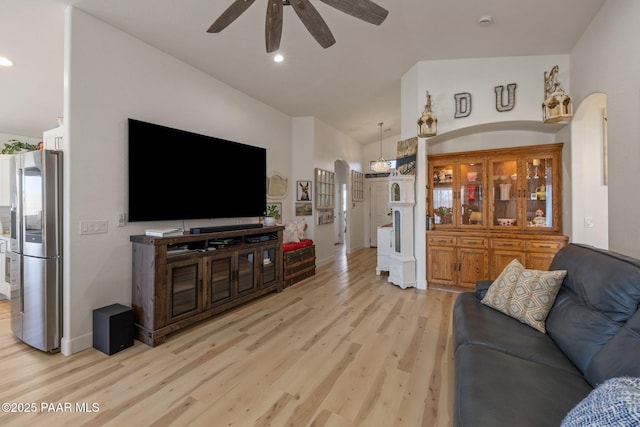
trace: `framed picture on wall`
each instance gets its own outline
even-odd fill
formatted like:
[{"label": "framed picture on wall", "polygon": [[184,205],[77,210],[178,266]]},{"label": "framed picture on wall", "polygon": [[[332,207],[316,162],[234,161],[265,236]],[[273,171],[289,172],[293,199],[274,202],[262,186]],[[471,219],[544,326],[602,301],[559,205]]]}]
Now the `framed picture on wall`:
[{"label": "framed picture on wall", "polygon": [[311,181],[297,181],[296,189],[297,193],[297,197],[296,200],[299,201],[311,201]]},{"label": "framed picture on wall", "polygon": [[312,203],[310,202],[296,202],[295,207],[295,215],[298,216],[311,216],[312,214]]},{"label": "framed picture on wall", "polygon": [[270,198],[281,199],[285,197],[287,193],[288,179],[278,173],[275,173],[267,178],[267,196]]},{"label": "framed picture on wall", "polygon": [[416,165],[418,141],[417,136],[409,139],[401,141],[398,141],[397,146],[396,168],[399,173],[403,175],[416,175]]},{"label": "framed picture on wall", "polygon": [[317,224],[320,225],[326,224],[330,224],[334,223],[334,213],[333,209],[318,209],[317,212]]}]

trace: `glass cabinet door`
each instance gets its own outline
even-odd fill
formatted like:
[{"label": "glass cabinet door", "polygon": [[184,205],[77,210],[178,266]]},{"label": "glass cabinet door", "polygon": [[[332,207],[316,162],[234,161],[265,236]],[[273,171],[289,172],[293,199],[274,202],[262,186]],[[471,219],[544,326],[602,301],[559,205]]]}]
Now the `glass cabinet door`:
[{"label": "glass cabinet door", "polygon": [[447,165],[434,165],[432,168],[432,202],[434,223],[439,226],[453,226],[454,202],[454,182],[453,175],[454,167],[452,163]]},{"label": "glass cabinet door", "polygon": [[276,254],[277,246],[269,246],[261,249],[262,253],[262,286],[269,285],[273,282],[277,280],[276,263]]},{"label": "glass cabinet door", "polygon": [[555,196],[553,193],[553,176],[558,165],[555,165],[552,157],[546,158],[525,158],[525,171],[526,175],[524,185],[524,193],[523,198],[525,201],[526,227],[547,228],[554,228],[554,207],[553,200]]},{"label": "glass cabinet door", "polygon": [[231,255],[227,255],[225,256],[212,258],[209,263],[209,276],[208,280],[209,286],[209,302],[212,306],[218,304],[227,300],[233,296],[232,290],[233,276],[233,259]]},{"label": "glass cabinet door", "polygon": [[170,263],[167,268],[167,274],[168,294],[167,296],[168,308],[167,323],[179,320],[200,310],[200,289],[201,275],[200,263],[197,259],[196,261],[190,261]]},{"label": "glass cabinet door", "polygon": [[519,215],[518,196],[521,192],[518,187],[518,162],[516,158],[510,159],[495,160],[491,161],[490,173],[491,185],[491,205],[490,226],[502,228],[504,227],[517,228],[522,228],[518,221]]},{"label": "glass cabinet door", "polygon": [[482,161],[475,163],[461,163],[459,166],[459,186],[457,202],[457,210],[461,226],[483,226],[484,222],[484,208],[483,165]]},{"label": "glass cabinet door", "polygon": [[245,292],[254,290],[255,284],[255,272],[256,274],[255,265],[255,252],[253,250],[245,252],[239,252],[238,257],[237,290],[239,294]]}]

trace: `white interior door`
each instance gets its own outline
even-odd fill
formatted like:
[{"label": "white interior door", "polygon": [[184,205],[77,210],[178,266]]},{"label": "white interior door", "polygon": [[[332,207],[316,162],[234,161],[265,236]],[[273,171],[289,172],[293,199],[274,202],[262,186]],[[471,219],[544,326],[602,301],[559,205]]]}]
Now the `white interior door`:
[{"label": "white interior door", "polygon": [[370,238],[372,247],[377,247],[377,229],[378,227],[392,222],[391,216],[389,215],[390,209],[388,204],[389,198],[388,182],[386,178],[381,180],[373,179],[370,180],[370,193],[369,197],[371,222],[370,223]]}]

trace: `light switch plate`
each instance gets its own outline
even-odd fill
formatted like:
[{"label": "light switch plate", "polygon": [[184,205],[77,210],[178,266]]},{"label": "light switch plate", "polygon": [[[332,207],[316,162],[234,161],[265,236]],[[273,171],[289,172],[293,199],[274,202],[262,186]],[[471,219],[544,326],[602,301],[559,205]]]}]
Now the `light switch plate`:
[{"label": "light switch plate", "polygon": [[89,234],[99,234],[108,232],[108,220],[93,220],[91,221],[80,221],[80,234],[84,235]]}]

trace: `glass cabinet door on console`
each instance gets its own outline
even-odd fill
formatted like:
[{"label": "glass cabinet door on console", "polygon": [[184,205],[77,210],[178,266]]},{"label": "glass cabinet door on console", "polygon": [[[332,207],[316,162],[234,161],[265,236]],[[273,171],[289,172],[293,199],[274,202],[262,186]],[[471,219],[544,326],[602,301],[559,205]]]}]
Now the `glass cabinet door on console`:
[{"label": "glass cabinet door on console", "polygon": [[200,260],[189,260],[169,263],[167,267],[167,316],[166,323],[170,323],[188,317],[201,310],[201,298],[199,293],[200,285],[202,278],[201,264]]},{"label": "glass cabinet door on console", "polygon": [[238,253],[237,278],[237,292],[240,294],[254,290],[256,281],[255,279],[256,275],[256,254],[254,250],[240,252]]},{"label": "glass cabinet door on console", "polygon": [[207,274],[208,290],[208,303],[210,307],[217,306],[225,303],[244,293],[253,291],[256,287],[256,253],[254,249],[235,252],[225,252],[209,257],[209,261]]},{"label": "glass cabinet door on console", "polygon": [[262,282],[261,280],[262,286],[268,285],[274,282],[278,279],[276,268],[276,252],[278,249],[277,245],[273,246],[268,246],[261,249],[262,255],[261,260],[262,258]]},{"label": "glass cabinet door on console", "polygon": [[218,305],[227,301],[234,296],[232,287],[233,283],[233,273],[234,269],[233,262],[233,254],[228,254],[221,256],[214,256],[209,259],[207,281],[209,286],[208,289],[209,294],[208,297],[210,306]]}]

